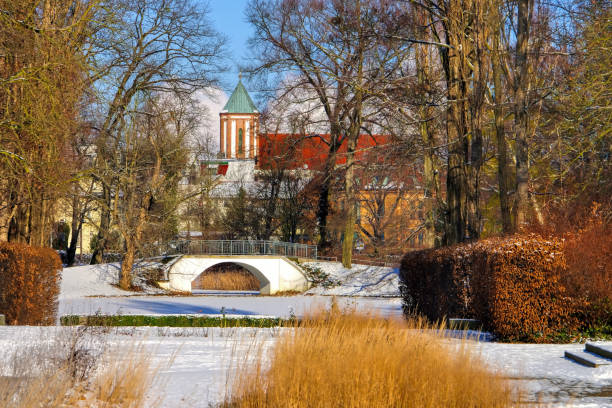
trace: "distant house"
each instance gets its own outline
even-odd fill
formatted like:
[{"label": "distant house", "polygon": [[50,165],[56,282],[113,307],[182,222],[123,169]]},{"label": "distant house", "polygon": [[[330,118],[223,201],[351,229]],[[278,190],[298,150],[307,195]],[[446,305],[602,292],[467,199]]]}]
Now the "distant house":
[{"label": "distant house", "polygon": [[[314,179],[326,164],[330,140],[330,134],[305,134],[261,132],[260,120],[261,115],[240,78],[238,84],[220,113],[219,151],[215,159],[201,160],[199,172],[201,176],[205,176],[209,185],[207,200],[212,200],[217,214],[224,209],[222,203],[236,196],[241,188],[248,192],[257,190],[261,172],[279,167],[290,172],[299,172],[301,179],[306,180]],[[392,240],[395,246],[421,246],[423,234],[413,233],[422,221],[422,202],[423,198],[413,171],[408,175],[406,171],[390,164],[388,159],[376,153],[385,150],[391,140],[389,136],[362,134],[358,140],[356,151],[356,159],[361,168],[361,178],[358,188],[358,216],[356,228],[357,242],[364,244],[366,250],[383,240]],[[184,217],[181,235],[196,238],[203,236],[200,232],[192,233],[199,221],[192,217]],[[344,142],[337,150],[334,166],[340,178],[346,161],[347,146]],[[343,206],[341,198],[333,203],[340,214]],[[223,234],[219,231],[212,231],[208,237],[217,237]],[[367,168],[372,166],[377,168],[373,173],[368,173]],[[378,182],[373,179],[380,180],[387,179],[387,183]],[[195,212],[203,212],[202,208],[196,208]]]}]

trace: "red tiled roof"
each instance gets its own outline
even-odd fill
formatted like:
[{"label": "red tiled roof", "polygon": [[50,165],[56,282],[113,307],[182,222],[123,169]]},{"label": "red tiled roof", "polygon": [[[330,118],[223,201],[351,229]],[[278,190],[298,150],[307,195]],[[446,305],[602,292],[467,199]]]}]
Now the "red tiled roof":
[{"label": "red tiled roof", "polygon": [[[260,135],[259,139],[260,143],[258,154],[258,166],[264,168],[284,163],[289,168],[306,168],[315,170],[323,168],[329,152],[330,135],[328,134],[306,136],[294,134],[275,134],[269,133]],[[356,151],[357,160],[374,147],[390,143],[390,137],[385,135],[373,135],[361,134],[358,140]],[[336,165],[346,164],[347,145],[345,141],[338,150],[336,161]]]}]

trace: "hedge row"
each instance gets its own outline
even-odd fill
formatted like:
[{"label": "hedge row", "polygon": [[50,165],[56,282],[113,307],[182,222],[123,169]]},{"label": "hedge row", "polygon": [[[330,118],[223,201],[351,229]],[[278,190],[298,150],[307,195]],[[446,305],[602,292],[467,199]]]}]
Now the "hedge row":
[{"label": "hedge row", "polygon": [[404,313],[420,313],[432,320],[447,318],[472,318],[480,321],[484,328],[507,340],[545,342],[558,333],[575,331],[580,324],[574,316],[575,302],[566,295],[566,290],[559,280],[566,267],[560,241],[546,240],[534,235],[497,239],[489,239],[470,244],[412,252],[405,255],[402,261],[400,274]]},{"label": "hedge row", "polygon": [[31,247],[25,244],[0,242],[0,314],[4,314],[8,324],[17,325],[52,325],[56,322],[62,265],[59,257],[53,249]]},{"label": "hedge row", "polygon": [[91,326],[103,326],[107,327],[124,326],[177,327],[192,327],[196,328],[205,327],[247,327],[266,328],[286,326],[292,326],[296,322],[292,319],[271,318],[231,317],[188,316],[180,315],[157,316],[139,315],[93,315],[89,316],[67,315],[60,318],[61,325],[66,326],[82,325]]}]

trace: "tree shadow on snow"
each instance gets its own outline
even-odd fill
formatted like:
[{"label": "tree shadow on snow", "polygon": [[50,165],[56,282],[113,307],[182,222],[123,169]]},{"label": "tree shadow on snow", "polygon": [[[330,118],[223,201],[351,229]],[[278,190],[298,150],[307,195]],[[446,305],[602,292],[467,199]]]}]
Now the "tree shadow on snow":
[{"label": "tree shadow on snow", "polygon": [[196,305],[186,304],[174,301],[148,301],[130,298],[125,301],[122,306],[129,309],[138,309],[148,313],[155,314],[225,314],[250,315],[255,315],[258,313],[251,311],[226,307],[214,307],[203,305]]}]

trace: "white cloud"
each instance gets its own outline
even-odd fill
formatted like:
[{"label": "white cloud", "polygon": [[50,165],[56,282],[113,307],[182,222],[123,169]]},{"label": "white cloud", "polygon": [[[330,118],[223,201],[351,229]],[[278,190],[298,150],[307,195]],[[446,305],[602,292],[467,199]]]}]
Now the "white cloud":
[{"label": "white cloud", "polygon": [[210,89],[196,91],[193,97],[197,102],[201,112],[200,124],[198,134],[198,141],[202,144],[210,144],[211,148],[216,149],[215,152],[219,150],[219,137],[220,127],[219,114],[226,103],[228,99],[227,94],[222,90],[218,88],[208,88]]}]

